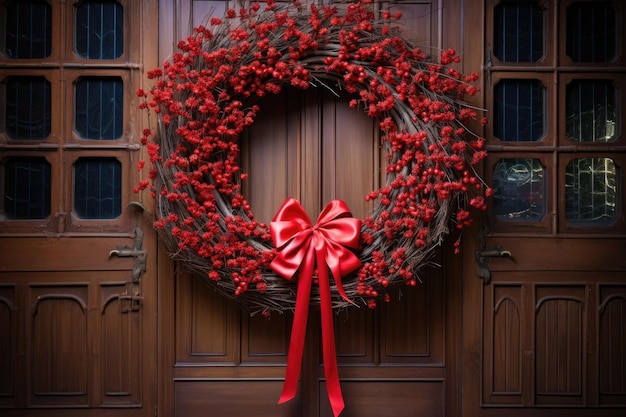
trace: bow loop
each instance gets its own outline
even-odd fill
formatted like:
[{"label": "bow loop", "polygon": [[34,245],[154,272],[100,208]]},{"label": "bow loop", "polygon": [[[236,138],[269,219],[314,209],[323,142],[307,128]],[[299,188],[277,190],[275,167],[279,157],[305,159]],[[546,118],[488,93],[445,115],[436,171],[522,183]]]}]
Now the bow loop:
[{"label": "bow loop", "polygon": [[338,218],[325,223],[323,226],[318,226],[318,230],[322,232],[327,241],[340,244],[352,249],[357,249],[359,245],[360,232],[361,226],[361,220],[354,218]]},{"label": "bow loop", "polygon": [[272,220],[270,231],[272,239],[277,249],[282,247],[298,233],[312,227],[311,222],[307,214],[300,204],[294,198],[288,198],[283,204]]}]

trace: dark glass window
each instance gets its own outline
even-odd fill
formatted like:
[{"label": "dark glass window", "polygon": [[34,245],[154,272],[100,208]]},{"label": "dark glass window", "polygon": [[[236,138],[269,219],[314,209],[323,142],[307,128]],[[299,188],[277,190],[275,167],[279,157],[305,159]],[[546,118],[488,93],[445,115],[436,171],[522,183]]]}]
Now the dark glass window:
[{"label": "dark glass window", "polygon": [[14,220],[25,219],[44,219],[50,215],[51,181],[51,164],[43,158],[16,157],[7,159],[3,165],[4,187],[4,196],[3,217]]},{"label": "dark glass window", "polygon": [[576,2],[568,7],[566,19],[566,53],[574,62],[602,63],[615,61],[616,56],[616,41],[617,37],[616,26],[617,14],[610,2],[595,1],[597,2]]},{"label": "dark glass window", "polygon": [[494,88],[494,134],[502,141],[512,142],[535,141],[541,140],[544,135],[545,116],[546,112],[545,99],[545,88],[538,80],[501,80]]},{"label": "dark glass window", "polygon": [[51,36],[52,38],[51,7],[45,0],[25,0],[20,1],[11,1],[5,7],[5,22],[4,37],[5,41],[3,53],[9,58],[18,59],[39,59],[48,57],[51,53]]},{"label": "dark glass window", "polygon": [[597,226],[610,225],[615,222],[618,213],[621,208],[617,206],[619,193],[617,187],[618,182],[617,168],[615,162],[609,158],[578,158],[570,161],[566,167],[565,200],[565,212],[567,221],[574,226]]},{"label": "dark glass window", "polygon": [[575,80],[566,86],[566,134],[569,139],[579,142],[610,142],[616,138],[616,118],[615,89],[612,82],[608,80]]},{"label": "dark glass window", "polygon": [[123,83],[121,79],[116,77],[83,77],[77,81],[75,89],[75,130],[82,139],[103,140],[119,139],[122,135],[123,119]]},{"label": "dark glass window", "polygon": [[120,216],[121,210],[122,180],[121,176],[122,168],[121,164],[116,158],[80,158],[75,162],[74,171],[74,212],[81,219],[114,219]]},{"label": "dark glass window", "polygon": [[8,77],[4,86],[4,100],[6,104],[4,117],[5,123],[4,130],[9,138],[19,140],[44,140],[50,135],[51,129],[51,84],[43,77]]},{"label": "dark glass window", "polygon": [[83,1],[76,8],[76,21],[75,44],[76,51],[81,57],[89,59],[112,59],[119,58],[123,52],[123,10],[121,5],[114,1]]},{"label": "dark glass window", "polygon": [[501,62],[535,62],[541,59],[544,54],[544,21],[542,9],[534,2],[504,2],[495,7],[494,36],[494,54]]},{"label": "dark glass window", "polygon": [[530,221],[541,221],[546,213],[546,181],[545,168],[538,159],[526,158],[500,159],[494,167],[492,185],[494,191],[493,198],[493,208],[494,214],[499,221],[509,222]]}]

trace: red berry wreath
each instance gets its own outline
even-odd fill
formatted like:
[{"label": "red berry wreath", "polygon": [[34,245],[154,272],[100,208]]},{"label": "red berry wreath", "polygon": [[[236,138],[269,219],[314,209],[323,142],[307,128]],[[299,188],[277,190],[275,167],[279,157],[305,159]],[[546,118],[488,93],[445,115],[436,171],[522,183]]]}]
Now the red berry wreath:
[{"label": "red berry wreath", "polygon": [[[453,68],[460,61],[453,50],[443,50],[438,62],[427,62],[425,54],[403,37],[395,16],[375,3],[364,0],[351,3],[317,6],[312,3],[253,4],[249,9],[228,10],[224,19],[212,19],[208,27],[197,27],[193,35],[178,44],[179,51],[162,67],[148,72],[155,84],[149,92],[138,91],[144,109],[157,117],[157,129],[145,129],[142,139],[150,158],[148,179],[141,182],[136,191],[150,187],[157,201],[158,215],[155,225],[173,257],[254,313],[296,309],[296,284],[273,271],[271,264],[278,254],[268,226],[256,220],[252,209],[241,192],[241,183],[247,176],[239,167],[239,136],[253,123],[266,95],[279,93],[287,86],[305,89],[322,85],[355,95],[349,106],[363,108],[367,115],[379,121],[382,140],[388,152],[386,185],[363,197],[375,201],[371,214],[362,220],[357,248],[351,248],[361,264],[343,280],[344,297],[338,293],[337,283],[332,284],[332,306],[339,309],[353,304],[374,307],[379,299],[387,301],[386,288],[399,285],[415,285],[421,268],[425,266],[452,226],[460,229],[472,223],[468,205],[484,211],[485,197],[491,192],[471,168],[485,157],[484,140],[468,131],[466,124],[477,117],[477,111],[464,103],[464,96],[475,94],[477,74],[466,76]],[[320,306],[319,290],[314,286],[310,296],[311,305]]]}]

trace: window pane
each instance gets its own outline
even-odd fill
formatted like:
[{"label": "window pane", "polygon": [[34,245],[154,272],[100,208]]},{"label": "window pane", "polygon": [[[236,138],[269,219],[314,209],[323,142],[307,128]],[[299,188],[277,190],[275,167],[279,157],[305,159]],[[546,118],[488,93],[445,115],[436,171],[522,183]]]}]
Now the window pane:
[{"label": "window pane", "polygon": [[545,198],[546,187],[545,182],[545,168],[538,159],[500,159],[493,169],[493,181],[492,185],[494,190],[493,201],[494,214],[499,221],[539,221],[543,219],[546,213]]},{"label": "window pane", "polygon": [[614,61],[616,57],[616,24],[617,14],[610,2],[577,2],[568,7],[566,25],[566,53],[574,62],[587,62],[591,63],[610,62]]},{"label": "window pane", "polygon": [[116,2],[112,1],[86,1],[80,3],[76,9],[76,25],[75,42],[76,51],[81,57],[91,59],[112,59],[119,58],[123,52],[123,13],[122,6]]},{"label": "window pane", "polygon": [[580,142],[608,142],[616,139],[616,121],[615,88],[610,80],[575,80],[566,86],[566,134],[569,139]]},{"label": "window pane", "polygon": [[508,2],[497,5],[495,9],[494,36],[494,54],[501,62],[535,62],[544,56],[543,47],[544,43],[543,26],[543,12],[535,2]]},{"label": "window pane", "polygon": [[10,219],[44,219],[50,215],[51,179],[51,165],[43,158],[10,158],[4,165],[4,204],[3,217]]},{"label": "window pane", "polygon": [[112,77],[81,78],[76,84],[75,111],[75,128],[80,137],[84,139],[103,140],[109,140],[121,138],[122,132],[123,110],[123,83],[121,79]]},{"label": "window pane", "polygon": [[502,80],[494,88],[495,103],[494,110],[494,132],[496,137],[503,141],[517,142],[528,141],[539,141],[544,135],[545,113],[545,88],[538,80]]},{"label": "window pane", "polygon": [[6,104],[5,123],[4,130],[8,137],[18,140],[44,140],[50,135],[51,129],[51,84],[43,77],[10,77],[6,80],[3,100]]},{"label": "window pane", "polygon": [[613,160],[609,158],[581,158],[571,160],[566,167],[565,200],[566,220],[576,226],[599,226],[612,224],[616,219],[619,208],[617,204],[618,200],[617,177],[617,169]]},{"label": "window pane", "polygon": [[76,161],[74,169],[74,211],[77,216],[84,219],[115,219],[121,214],[121,164],[116,158],[81,158]]},{"label": "window pane", "polygon": [[21,59],[32,59],[48,57],[51,53],[51,37],[52,33],[51,12],[51,7],[46,1],[29,0],[31,1],[11,1],[6,6],[5,37],[4,53],[8,58]]}]

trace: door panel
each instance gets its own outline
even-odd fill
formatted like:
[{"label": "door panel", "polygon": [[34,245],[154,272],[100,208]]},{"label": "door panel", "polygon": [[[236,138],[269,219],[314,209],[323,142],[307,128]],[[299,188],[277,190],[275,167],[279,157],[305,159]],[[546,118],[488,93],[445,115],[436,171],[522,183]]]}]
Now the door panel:
[{"label": "door panel", "polygon": [[[15,239],[15,245],[22,253],[12,259],[3,257],[0,275],[0,317],[4,325],[0,327],[3,369],[0,385],[3,393],[0,399],[1,415],[83,415],[96,416],[108,413],[107,409],[114,408],[124,415],[145,415],[145,403],[152,401],[149,378],[155,378],[147,360],[155,357],[154,353],[151,328],[144,325],[144,315],[155,312],[148,298],[153,297],[152,285],[133,284],[132,276],[134,263],[107,257],[112,245],[131,246],[135,239],[118,237],[109,239],[73,238],[68,241],[76,244],[70,254],[82,260],[75,267],[62,269],[60,263],[69,263],[67,249],[73,248],[71,243],[64,247],[58,239],[30,238],[25,242]],[[23,264],[21,258],[30,253],[28,264]],[[6,248],[5,255],[11,255],[12,249]],[[90,265],[91,270],[86,270],[84,265]]]},{"label": "door panel", "polygon": [[131,0],[74,2],[5,0],[0,2],[0,33],[0,256],[0,416],[79,416],[94,417],[113,416],[139,417],[156,415],[156,302],[156,235],[147,212],[153,208],[132,190],[140,180],[136,165],[143,156],[138,140],[144,122],[135,98],[137,89],[146,87],[142,68],[156,66],[156,40],[142,34],[157,32],[157,1]]},{"label": "door panel", "polygon": [[622,382],[625,374],[623,365],[624,328],[622,311],[626,286],[623,282],[623,273],[610,272],[583,273],[582,272],[535,272],[530,280],[526,273],[514,272],[494,272],[494,281],[489,285],[484,305],[483,405],[552,406],[607,406],[625,403],[625,393]]},{"label": "door panel", "polygon": [[300,415],[301,399],[297,398],[278,407],[272,399],[278,398],[282,387],[282,381],[258,381],[241,379],[243,380],[223,380],[209,381],[205,380],[189,381],[180,381],[176,383],[175,395],[176,397],[175,416],[196,416],[205,410],[210,409],[213,416],[268,416],[287,417]]},{"label": "door panel", "polygon": [[[485,315],[484,324],[485,336],[483,372],[485,376],[483,400],[485,404],[519,404],[582,405],[595,404],[599,386],[601,397],[611,398],[614,404],[624,403],[624,392],[619,382],[624,376],[624,368],[621,364],[611,369],[607,364],[620,360],[625,342],[621,308],[625,288],[622,273],[610,272],[587,273],[555,271],[533,273],[531,280],[525,272],[494,272],[494,279],[485,298]],[[607,401],[599,400],[598,405],[608,405]],[[613,303],[609,312],[604,305]],[[610,326],[615,331],[609,335],[607,331]],[[608,388],[613,397],[604,394]]]},{"label": "door panel", "polygon": [[[345,402],[349,404],[341,415],[348,417],[354,417],[359,416],[372,417],[384,415],[390,415],[390,408],[393,408],[393,416],[404,417],[411,417],[417,414],[436,417],[444,416],[444,381],[396,381],[392,382],[388,381],[367,382],[355,381],[342,382],[342,389]],[[329,416],[333,415],[327,400],[320,403],[320,415]],[[406,395],[411,393],[420,395]]]},{"label": "door panel", "polygon": [[[484,222],[464,242],[470,250],[464,254],[464,332],[465,380],[464,416],[538,416],[559,415],[582,416],[623,416],[626,392],[622,383],[626,370],[624,358],[626,322],[622,319],[626,271],[624,223],[626,202],[623,162],[626,150],[623,133],[612,128],[614,124],[623,126],[623,104],[625,71],[622,45],[611,41],[623,37],[623,5],[619,2],[536,1],[522,2],[468,0],[464,19],[484,21],[484,63],[473,57],[474,66],[484,64],[484,104],[491,115],[486,130],[488,156],[484,176],[495,192]],[[468,53],[477,49],[468,39],[464,44]]]},{"label": "door panel", "polygon": [[[160,326],[164,352],[160,360],[160,375],[164,375],[162,391],[171,393],[163,399],[160,409],[178,417],[201,415],[209,406],[213,415],[304,416],[331,416],[324,380],[318,313],[310,314],[300,383],[296,398],[285,404],[277,405],[283,383],[293,314],[272,314],[269,320],[258,313],[250,315],[208,287],[197,277],[192,277],[174,265],[173,282],[160,281],[160,305],[164,313]],[[326,203],[335,197],[344,200],[355,217],[365,217],[371,208],[364,198],[369,191],[379,188],[384,171],[377,124],[358,110],[350,108],[346,97],[337,98],[323,88],[312,88],[305,92],[287,89],[277,97],[266,97],[260,104],[261,109],[251,129],[242,138],[241,163],[249,177],[242,186],[258,220],[268,223],[287,196],[297,198],[313,220]],[[374,310],[354,308],[335,316],[335,332],[340,379],[346,406],[341,416],[412,415],[444,416],[447,409],[457,411],[455,400],[444,399],[456,390],[454,370],[446,368],[447,359],[455,357],[458,345],[452,343],[446,352],[445,336],[458,337],[460,328],[451,323],[455,315],[444,312],[449,283],[459,277],[448,278],[444,266],[424,274],[423,283],[415,288],[403,288],[391,292],[391,302]],[[178,40],[186,37],[190,22],[196,25],[206,21],[209,13],[221,16],[227,7],[239,7],[239,2],[197,1],[183,0],[174,5],[162,0],[161,58],[165,60]],[[405,35],[412,37],[430,54],[430,47],[439,48],[440,3],[429,1],[409,1],[393,5],[393,11],[403,11],[407,28]],[[173,267],[166,261],[162,261],[160,271]],[[453,265],[442,257],[436,261],[443,265]]]},{"label": "door panel", "polygon": [[[311,313],[298,398],[287,405],[278,405],[287,355],[292,315],[273,313],[269,319],[260,314],[250,315],[208,287],[200,278],[178,273],[176,277],[176,360],[173,371],[176,416],[194,415],[207,400],[216,409],[249,413],[252,406],[258,415],[332,415],[326,394],[317,314]],[[444,275],[440,267],[423,277],[423,284],[413,288],[395,289],[390,295],[393,301],[374,310],[350,309],[335,316],[335,329],[341,384],[348,387],[344,393],[347,414],[375,415],[380,406],[370,406],[376,397],[391,395],[400,415],[414,413],[413,406],[426,407],[429,415],[442,415],[445,385],[444,316]],[[261,112],[244,143],[244,168],[256,186],[250,201],[259,219],[271,219],[272,212],[265,212],[262,207],[278,207],[287,195],[285,189],[324,189],[328,196],[336,196],[332,189],[356,189],[361,201],[355,200],[356,211],[366,213],[367,205],[362,197],[378,179],[378,170],[373,163],[379,160],[372,120],[352,109],[341,117],[341,123],[336,124],[335,109],[348,104],[323,91],[316,90],[302,94],[291,91],[268,100],[267,109],[283,109],[285,113]],[[297,167],[295,176],[282,171],[291,164]],[[319,127],[303,131],[295,128],[308,124]],[[321,161],[356,161],[337,164],[313,163]],[[246,400],[233,403],[240,394],[245,392]],[[313,136],[314,132],[325,132],[322,140]],[[315,202],[318,212],[323,203],[318,197]],[[315,157],[311,149],[329,158]],[[296,183],[297,178],[306,178],[303,184]],[[306,157],[298,152],[309,149]],[[288,158],[292,151],[298,157]],[[310,207],[314,201],[305,200]]]}]

